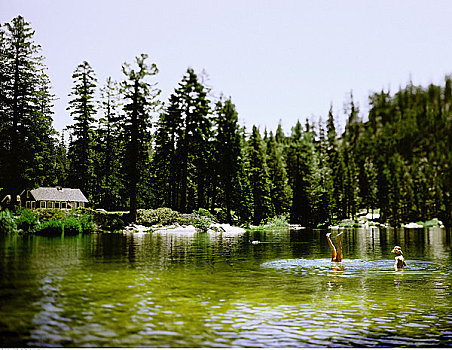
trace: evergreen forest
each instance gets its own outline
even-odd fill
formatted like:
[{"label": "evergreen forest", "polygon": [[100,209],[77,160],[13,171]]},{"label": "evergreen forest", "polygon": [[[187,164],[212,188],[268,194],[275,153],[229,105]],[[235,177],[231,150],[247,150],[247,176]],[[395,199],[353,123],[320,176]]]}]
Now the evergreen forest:
[{"label": "evergreen forest", "polygon": [[122,64],[122,80],[99,82],[92,66],[86,60],[74,68],[68,110],[74,123],[58,134],[53,125],[53,103],[55,99],[40,46],[33,39],[34,29],[19,15],[0,29],[0,177],[1,197],[41,186],[60,186],[82,189],[93,207],[111,211],[126,210],[135,218],[137,209],[167,207],[186,214],[202,208],[222,214],[226,222],[256,225],[276,216],[285,216],[292,223],[312,227],[328,225],[347,218],[352,218],[360,211],[380,213],[380,220],[395,226],[405,222],[438,218],[450,227],[452,223],[452,76],[445,75],[443,85],[416,86],[410,83],[395,92],[383,91],[370,94],[368,115],[362,115],[351,94],[345,105],[347,120],[344,132],[337,132],[332,105],[326,117],[313,122],[308,119],[297,122],[290,130],[283,130],[281,124],[274,130],[261,130],[256,126],[246,128],[240,125],[238,112],[232,97],[216,96],[206,84],[203,75],[189,67],[167,101],[162,101],[158,84],[158,67],[146,54],[138,55],[134,62]]}]

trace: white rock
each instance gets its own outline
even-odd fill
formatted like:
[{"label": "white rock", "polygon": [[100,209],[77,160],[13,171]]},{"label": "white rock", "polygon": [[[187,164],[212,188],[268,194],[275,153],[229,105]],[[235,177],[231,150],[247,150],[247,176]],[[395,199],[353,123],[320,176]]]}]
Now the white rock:
[{"label": "white rock", "polygon": [[365,217],[369,220],[376,219],[380,218],[380,214],[376,213],[372,214],[373,213],[367,213]]},{"label": "white rock", "polygon": [[300,230],[305,229],[307,228],[298,224],[290,224],[289,227],[289,229],[294,230]]},{"label": "white rock", "polygon": [[163,228],[155,231],[155,232],[160,233],[166,233],[185,234],[193,234],[196,232],[196,228],[194,226],[190,225],[187,226],[170,228]]},{"label": "white rock", "polygon": [[232,226],[229,224],[219,224],[218,227],[226,233],[231,234],[241,234],[246,232],[246,230],[242,228],[238,227]]},{"label": "white rock", "polygon": [[402,225],[404,228],[423,228],[423,226],[419,224],[415,223],[411,223]]},{"label": "white rock", "polygon": [[124,232],[130,234],[142,235],[143,234],[148,233],[149,229],[148,227],[142,225],[132,224],[126,227],[125,226]]}]

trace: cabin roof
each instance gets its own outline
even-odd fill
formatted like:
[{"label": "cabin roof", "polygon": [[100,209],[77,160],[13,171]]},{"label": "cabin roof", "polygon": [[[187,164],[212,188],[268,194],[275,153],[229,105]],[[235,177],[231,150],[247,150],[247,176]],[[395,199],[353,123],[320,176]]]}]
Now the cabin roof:
[{"label": "cabin roof", "polygon": [[33,197],[37,201],[48,201],[71,202],[83,202],[87,203],[88,201],[80,189],[76,189],[57,187],[41,187],[30,191]]}]

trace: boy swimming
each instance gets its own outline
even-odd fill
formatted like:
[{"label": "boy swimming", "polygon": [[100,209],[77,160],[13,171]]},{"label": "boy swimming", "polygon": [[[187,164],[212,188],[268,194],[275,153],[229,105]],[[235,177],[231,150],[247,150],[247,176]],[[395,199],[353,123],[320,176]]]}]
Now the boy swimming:
[{"label": "boy swimming", "polygon": [[404,258],[402,254],[403,254],[400,246],[395,246],[392,251],[395,255],[395,261],[394,268],[396,271],[400,269],[402,269],[407,266],[407,265]]},{"label": "boy swimming", "polygon": [[332,252],[332,262],[342,262],[342,251],[341,236],[343,232],[340,232],[337,236],[337,243],[338,247],[337,251],[336,249],[330,238],[331,233],[327,233],[326,235],[330,248],[331,246]]}]

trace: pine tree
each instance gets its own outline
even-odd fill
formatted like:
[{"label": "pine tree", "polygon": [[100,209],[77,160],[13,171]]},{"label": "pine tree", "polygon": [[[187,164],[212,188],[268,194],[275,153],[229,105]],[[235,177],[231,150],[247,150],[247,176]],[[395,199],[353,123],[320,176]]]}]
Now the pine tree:
[{"label": "pine tree", "polygon": [[19,16],[1,27],[0,34],[0,181],[9,193],[19,193],[22,189],[50,183],[54,181],[52,159],[54,159],[55,131],[52,126],[52,102],[54,98],[50,91],[50,84],[40,51],[40,46],[33,42],[34,31],[23,17]]},{"label": "pine tree", "polygon": [[283,131],[281,123],[281,120],[278,124],[277,129],[275,133],[275,142],[279,145],[283,147],[284,146],[286,142],[286,138]]},{"label": "pine tree", "polygon": [[245,194],[241,191],[242,183],[241,178],[243,166],[243,160],[241,148],[240,129],[238,123],[238,114],[230,98],[223,103],[220,101],[217,105],[217,111],[215,121],[216,129],[214,147],[215,170],[218,175],[219,180],[218,184],[223,194],[227,218],[227,222],[232,223],[231,211],[239,209],[240,197]]},{"label": "pine tree", "polygon": [[301,124],[298,120],[296,124],[293,128],[287,150],[287,156],[288,173],[293,195],[292,200],[292,205],[290,211],[290,222],[300,224],[305,226],[309,226],[312,220],[311,186],[311,173],[313,149],[312,138],[312,134],[307,131],[303,132]]},{"label": "pine tree", "polygon": [[180,191],[179,187],[180,181],[180,161],[179,153],[176,148],[179,141],[180,131],[182,127],[182,113],[179,108],[178,98],[174,93],[170,97],[169,104],[161,114],[157,123],[157,130],[155,134],[155,145],[152,162],[153,180],[153,191],[155,198],[155,205],[169,207],[173,209],[179,209],[180,197]]},{"label": "pine tree", "polygon": [[62,130],[60,136],[60,140],[56,143],[55,148],[55,161],[56,183],[60,186],[67,187],[68,183],[67,181],[70,165],[68,157],[68,152],[66,143],[65,138],[65,132],[67,132],[66,128]]},{"label": "pine tree", "polygon": [[358,189],[357,176],[357,166],[356,161],[357,154],[356,150],[360,129],[359,110],[353,100],[353,96],[351,93],[350,97],[350,101],[346,108],[345,112],[348,113],[348,119],[340,150],[344,164],[344,169],[345,171],[343,175],[345,208],[347,217],[354,217],[357,211],[357,193]]},{"label": "pine tree", "polygon": [[124,63],[122,69],[125,78],[121,83],[122,92],[125,101],[124,108],[126,115],[123,123],[123,127],[125,136],[126,157],[123,163],[124,170],[127,175],[129,196],[130,200],[130,221],[135,222],[137,218],[137,214],[140,179],[140,175],[149,164],[150,159],[149,154],[151,139],[151,117],[157,110],[160,105],[158,98],[160,90],[156,88],[156,83],[152,84],[146,80],[158,73],[158,67],[154,64],[147,65],[146,61],[149,55],[142,54],[136,57],[136,68],[132,68],[129,64]]},{"label": "pine tree", "polygon": [[263,141],[257,127],[253,126],[251,135],[248,141],[249,176],[250,184],[253,194],[254,212],[253,223],[258,226],[264,220],[273,216],[274,216],[274,209],[271,200],[270,184],[267,164]]},{"label": "pine tree", "polygon": [[247,156],[247,144],[245,136],[246,134],[246,130],[244,126],[240,132],[240,157],[243,161],[239,163],[240,165],[238,173],[238,192],[236,192],[237,197],[234,200],[235,205],[237,208],[237,213],[239,217],[241,222],[247,225],[251,222],[254,215],[254,202],[252,189],[249,176],[251,167],[249,159]]},{"label": "pine tree", "polygon": [[182,113],[182,127],[178,145],[178,151],[181,157],[181,199],[180,210],[184,212],[191,212],[193,209],[206,207],[206,202],[204,197],[204,193],[206,186],[207,166],[207,160],[209,156],[209,141],[211,137],[211,122],[208,116],[210,112],[209,101],[207,97],[208,90],[199,80],[193,69],[189,68],[179,85],[180,101],[180,109]]},{"label": "pine tree", "polygon": [[170,98],[169,105],[160,118],[156,140],[156,152],[154,156],[154,163],[162,167],[156,173],[164,176],[158,181],[169,189],[170,197],[165,199],[164,192],[158,191],[157,197],[160,202],[170,203],[173,208],[182,212],[190,212],[195,209],[208,207],[208,202],[205,196],[206,191],[209,187],[209,161],[211,154],[212,123],[209,117],[210,112],[209,101],[207,95],[209,91],[199,80],[193,69],[189,68]]},{"label": "pine tree", "polygon": [[71,130],[71,141],[69,145],[69,150],[70,170],[68,178],[69,184],[74,187],[79,188],[91,199],[94,193],[95,178],[94,169],[95,156],[94,153],[94,128],[96,108],[95,93],[97,79],[93,70],[88,62],[84,61],[77,67],[72,76],[73,80],[73,86],[72,91],[69,96],[72,98],[69,102],[68,109],[75,123],[68,128]]},{"label": "pine tree", "polygon": [[331,223],[331,210],[330,205],[331,201],[329,196],[331,192],[329,186],[328,180],[331,176],[331,172],[328,166],[327,159],[327,150],[328,146],[323,123],[321,118],[319,118],[318,127],[318,140],[313,140],[315,145],[311,166],[311,192],[312,214],[312,224],[317,226],[324,225]]},{"label": "pine tree", "polygon": [[327,123],[327,131],[326,140],[327,144],[326,155],[326,161],[329,175],[326,179],[326,188],[328,193],[328,197],[330,212],[330,222],[336,217],[337,218],[344,217],[340,210],[342,182],[342,173],[341,160],[339,157],[336,128],[335,127],[334,114],[333,116],[332,106],[330,106]]},{"label": "pine tree", "polygon": [[97,187],[96,195],[100,206],[108,210],[113,210],[123,207],[120,192],[123,187],[123,180],[121,174],[121,166],[120,161],[123,156],[122,142],[121,137],[121,125],[122,117],[119,110],[120,99],[119,86],[111,77],[108,77],[104,86],[101,90],[99,108],[103,115],[99,120],[99,125],[96,135],[97,140],[96,143],[96,159]]},{"label": "pine tree", "polygon": [[56,162],[57,133],[53,127],[53,109],[52,111],[54,96],[51,92],[50,80],[47,75],[44,67],[37,73],[37,89],[35,93],[35,109],[29,125],[30,131],[28,142],[30,146],[29,155],[32,160],[26,172],[28,179],[35,179],[30,183],[30,187],[41,186],[50,186],[58,184],[58,173],[55,166]]},{"label": "pine tree", "polygon": [[292,194],[288,181],[286,169],[283,160],[283,146],[281,143],[277,143],[275,137],[274,139],[273,134],[270,130],[269,138],[268,136],[266,151],[267,151],[267,163],[269,171],[272,204],[275,210],[275,215],[288,215],[290,208],[290,201]]}]

